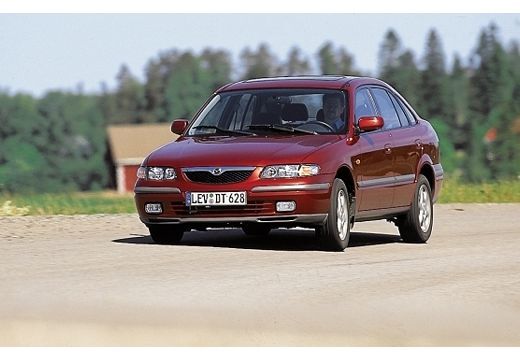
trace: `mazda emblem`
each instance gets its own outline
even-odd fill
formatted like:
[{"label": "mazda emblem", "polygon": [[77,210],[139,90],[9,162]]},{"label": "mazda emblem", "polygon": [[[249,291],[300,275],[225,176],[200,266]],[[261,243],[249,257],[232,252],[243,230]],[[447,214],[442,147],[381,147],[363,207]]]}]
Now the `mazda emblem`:
[{"label": "mazda emblem", "polygon": [[212,174],[216,176],[220,175],[221,173],[222,175],[222,169],[220,168],[216,168],[212,170]]}]

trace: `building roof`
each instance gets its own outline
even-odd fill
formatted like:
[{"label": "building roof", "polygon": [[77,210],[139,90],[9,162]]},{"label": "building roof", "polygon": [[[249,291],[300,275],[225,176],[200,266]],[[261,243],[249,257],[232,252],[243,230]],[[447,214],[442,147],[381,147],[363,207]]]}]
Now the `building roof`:
[{"label": "building roof", "polygon": [[135,124],[113,125],[107,127],[110,150],[114,163],[118,165],[139,165],[145,157],[151,152],[157,148],[178,138],[178,135],[173,134],[170,129],[171,123],[159,123],[157,124]]}]

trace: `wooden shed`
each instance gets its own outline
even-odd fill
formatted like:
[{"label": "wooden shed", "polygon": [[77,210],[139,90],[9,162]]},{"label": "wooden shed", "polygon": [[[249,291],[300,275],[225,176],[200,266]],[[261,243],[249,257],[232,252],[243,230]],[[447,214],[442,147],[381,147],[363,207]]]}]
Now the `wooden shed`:
[{"label": "wooden shed", "polygon": [[115,181],[118,192],[123,193],[133,191],[134,185],[137,178],[136,175],[137,170],[141,163],[148,154],[155,149],[165,144],[175,140],[178,136],[174,134],[170,131],[170,123],[161,123],[157,124],[134,124],[114,125],[108,126],[108,142],[111,156],[115,169]]}]

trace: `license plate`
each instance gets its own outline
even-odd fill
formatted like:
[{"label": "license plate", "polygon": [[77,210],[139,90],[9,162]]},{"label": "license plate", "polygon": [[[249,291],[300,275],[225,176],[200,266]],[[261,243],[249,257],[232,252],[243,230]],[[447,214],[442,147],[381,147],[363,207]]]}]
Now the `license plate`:
[{"label": "license plate", "polygon": [[247,205],[247,195],[245,191],[241,192],[186,192],[186,206],[228,206]]}]

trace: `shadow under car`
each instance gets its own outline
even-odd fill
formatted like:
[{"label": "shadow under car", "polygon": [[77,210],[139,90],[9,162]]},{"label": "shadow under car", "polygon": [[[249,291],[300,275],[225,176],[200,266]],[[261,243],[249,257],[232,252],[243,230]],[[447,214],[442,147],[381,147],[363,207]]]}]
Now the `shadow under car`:
[{"label": "shadow under car", "polygon": [[[177,246],[191,246],[248,249],[278,251],[321,251],[320,245],[316,239],[314,231],[305,229],[285,229],[281,230],[277,229],[273,230],[266,236],[246,236],[241,229],[213,229],[206,231],[190,231],[185,233],[182,239],[178,244],[168,245],[159,245],[155,243],[149,235],[139,235],[135,234],[131,237],[112,240],[112,242],[117,243],[140,245]],[[350,236],[349,247],[353,247],[388,244],[402,242],[400,235],[374,233],[356,232],[352,232]]]}]

